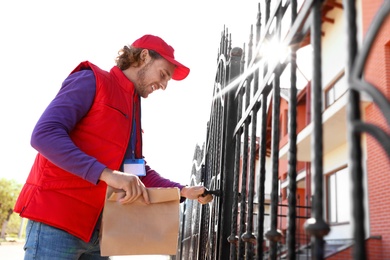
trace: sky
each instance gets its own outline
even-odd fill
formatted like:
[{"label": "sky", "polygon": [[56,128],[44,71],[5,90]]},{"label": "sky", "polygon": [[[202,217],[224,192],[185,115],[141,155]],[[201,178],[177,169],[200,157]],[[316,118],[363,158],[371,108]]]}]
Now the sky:
[{"label": "sky", "polygon": [[13,179],[21,183],[25,182],[37,152],[30,145],[31,133],[39,117],[58,91],[64,79],[80,62],[87,60],[106,70],[110,70],[115,65],[114,61],[119,49],[145,34],[152,34],[160,36],[175,49],[175,58],[192,70],[184,81],[170,81],[165,91],[160,90],[155,92],[142,102],[143,151],[146,160],[151,167],[165,177],[183,184],[189,184],[193,156],[196,145],[205,142],[207,122],[209,118],[218,51],[221,33],[225,25],[232,34],[233,47],[241,47],[249,40],[250,27],[256,20],[259,1],[249,0],[244,1],[222,0],[205,1],[167,0],[144,0],[140,1],[118,0],[105,1],[101,0],[14,0],[0,2],[0,107],[1,125],[0,129],[1,165],[0,178]]}]

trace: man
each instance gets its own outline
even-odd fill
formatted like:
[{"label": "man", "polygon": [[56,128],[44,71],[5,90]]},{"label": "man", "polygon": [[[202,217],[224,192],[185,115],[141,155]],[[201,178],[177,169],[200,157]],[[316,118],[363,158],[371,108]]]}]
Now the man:
[{"label": "man", "polygon": [[174,49],[158,36],[146,35],[137,40],[130,46],[126,46],[120,50],[115,66],[108,72],[87,61],[76,67],[65,80],[59,92],[43,113],[32,133],[31,144],[39,152],[29,175],[13,210],[29,220],[26,231],[25,259],[109,259],[100,256],[99,237],[100,219],[104,204],[107,187],[124,190],[127,194],[120,199],[120,203],[130,203],[140,197],[149,204],[148,194],[145,187],[179,187],[182,198],[197,199],[202,205],[212,200],[212,195],[201,196],[205,190],[202,186],[187,187],[162,177],[143,162],[140,109],[140,97],[146,98],[157,89],[166,89],[169,79],[182,80],[189,74],[189,69],[174,59]]}]

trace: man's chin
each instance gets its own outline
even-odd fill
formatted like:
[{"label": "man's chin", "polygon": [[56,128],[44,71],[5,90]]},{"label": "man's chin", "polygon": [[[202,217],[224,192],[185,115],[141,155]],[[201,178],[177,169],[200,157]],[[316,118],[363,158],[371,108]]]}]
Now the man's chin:
[{"label": "man's chin", "polygon": [[152,93],[144,93],[140,96],[143,98],[147,98],[149,95],[150,94]]}]

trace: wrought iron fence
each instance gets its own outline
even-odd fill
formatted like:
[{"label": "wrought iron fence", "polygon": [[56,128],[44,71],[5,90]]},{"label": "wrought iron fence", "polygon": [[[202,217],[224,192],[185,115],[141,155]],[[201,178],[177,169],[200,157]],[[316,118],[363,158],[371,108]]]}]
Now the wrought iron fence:
[{"label": "wrought iron fence", "polygon": [[[214,201],[204,206],[188,201],[184,203],[178,252],[174,259],[322,259],[327,256],[324,238],[331,228],[325,220],[323,161],[323,108],[321,27],[323,15],[329,6],[338,7],[342,6],[347,27],[348,61],[345,67],[345,74],[348,80],[348,120],[349,166],[352,178],[354,236],[352,242],[354,246],[353,259],[366,259],[364,221],[364,197],[361,134],[368,133],[377,139],[390,158],[390,135],[379,127],[362,121],[359,105],[362,92],[369,95],[382,111],[390,126],[390,109],[389,100],[373,86],[361,79],[368,53],[381,26],[390,12],[390,1],[384,1],[365,38],[365,42],[359,50],[357,40],[356,3],[351,0],[344,0],[342,4],[334,1],[308,0],[299,3],[295,0],[274,1],[271,9],[271,0],[266,0],[262,9],[259,3],[255,29],[251,27],[249,43],[241,48],[231,46],[231,36],[225,28],[222,34],[209,123],[207,127],[207,139],[203,147],[196,146],[191,179],[192,185],[202,184],[216,192]],[[315,188],[308,188],[309,197],[301,198],[297,191],[297,178],[300,172],[297,157],[297,139],[298,131],[297,112],[299,92],[297,85],[297,50],[308,43],[312,45],[312,79],[307,85],[308,103],[310,107],[311,141],[311,160],[306,166],[306,183],[313,183]],[[287,86],[281,79],[283,73],[288,73],[288,147],[287,196],[283,199],[280,193],[281,186],[279,173],[281,132],[281,94]],[[274,63],[264,51],[274,38],[288,48],[289,54]],[[280,228],[282,222],[289,222],[284,232]],[[266,177],[269,181],[270,192],[267,192]],[[285,25],[286,18],[290,22]]]}]

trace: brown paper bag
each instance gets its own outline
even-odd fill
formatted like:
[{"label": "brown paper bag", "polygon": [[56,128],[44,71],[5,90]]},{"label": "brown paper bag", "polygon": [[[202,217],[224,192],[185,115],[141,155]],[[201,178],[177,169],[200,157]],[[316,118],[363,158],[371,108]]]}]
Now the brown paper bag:
[{"label": "brown paper bag", "polygon": [[142,202],[142,197],[132,203],[123,205],[116,201],[118,198],[123,196],[123,193],[111,193],[106,200],[103,212],[101,236],[100,244],[102,256],[129,255],[176,255],[179,231],[179,211],[180,193],[178,188],[147,188],[151,204],[148,205]]}]

